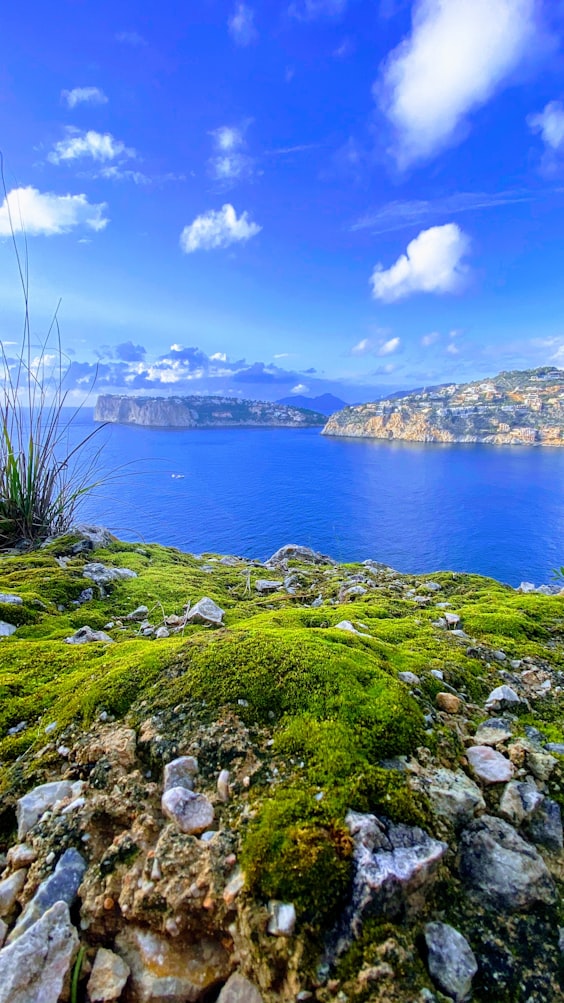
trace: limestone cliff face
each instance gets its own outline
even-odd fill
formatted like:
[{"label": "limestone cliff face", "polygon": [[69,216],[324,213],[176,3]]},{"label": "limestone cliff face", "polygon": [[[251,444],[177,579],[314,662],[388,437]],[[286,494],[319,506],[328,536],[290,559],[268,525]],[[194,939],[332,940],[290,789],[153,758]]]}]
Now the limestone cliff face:
[{"label": "limestone cliff face", "polygon": [[204,397],[194,396],[184,397],[154,398],[112,395],[101,395],[97,401],[94,414],[94,421],[140,425],[148,427],[178,428],[243,427],[299,427],[320,426],[325,423],[325,416],[309,410],[267,402],[239,400],[227,397]]},{"label": "limestone cliff face", "polygon": [[477,442],[493,444],[551,445],[564,447],[564,371],[553,369],[540,369],[532,371],[502,373],[492,379],[461,385],[451,385],[421,390],[384,400],[344,409],[331,417],[323,429],[323,434],[344,436],[429,442]]}]

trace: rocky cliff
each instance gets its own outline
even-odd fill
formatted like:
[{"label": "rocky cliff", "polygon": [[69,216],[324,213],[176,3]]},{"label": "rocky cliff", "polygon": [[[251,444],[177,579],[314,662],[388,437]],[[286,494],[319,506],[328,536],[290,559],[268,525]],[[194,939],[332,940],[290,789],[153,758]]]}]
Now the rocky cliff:
[{"label": "rocky cliff", "polygon": [[100,395],[97,400],[94,415],[95,421],[168,428],[253,427],[300,427],[319,426],[325,424],[326,416],[309,410],[271,402],[240,400],[230,397],[197,396],[157,398],[111,395]]},{"label": "rocky cliff", "polygon": [[427,442],[480,442],[484,443],[564,446],[564,371],[552,368],[542,368],[537,370],[504,372],[493,378],[460,385],[455,384],[420,390],[384,400],[346,408],[331,417],[323,429],[325,435],[409,440]]},{"label": "rocky cliff", "polygon": [[564,768],[564,597],[526,584],[519,592],[491,580],[460,574],[404,575],[374,561],[341,565],[304,547],[285,546],[266,563],[234,557],[196,556],[154,545],[121,544],[107,533],[86,528],[29,554],[4,554],[0,562],[0,944],[0,1003],[120,1002],[125,1003],[448,1003],[550,1003],[561,999]]}]

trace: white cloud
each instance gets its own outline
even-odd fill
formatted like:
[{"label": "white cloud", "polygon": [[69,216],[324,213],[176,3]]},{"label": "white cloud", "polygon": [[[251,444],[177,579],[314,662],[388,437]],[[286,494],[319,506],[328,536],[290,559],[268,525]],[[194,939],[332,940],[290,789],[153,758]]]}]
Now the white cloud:
[{"label": "white cloud", "polygon": [[228,25],[229,31],[236,44],[242,46],[246,46],[256,41],[258,37],[258,33],[254,24],[254,11],[243,2],[237,5],[233,14],[228,20]]},{"label": "white cloud", "polygon": [[65,233],[78,226],[84,225],[96,231],[103,230],[109,221],[104,214],[107,207],[106,203],[90,204],[85,194],[60,196],[53,193],[42,193],[32,186],[13,189],[8,193],[0,207],[0,236],[10,236],[12,226],[15,233],[24,231],[29,235],[52,235]]},{"label": "white cloud", "polygon": [[288,10],[290,15],[300,20],[313,20],[319,17],[335,17],[341,15],[345,10],[349,0],[296,0],[296,2],[291,3]]},{"label": "white cloud", "polygon": [[400,346],[401,340],[398,336],[390,338],[377,340],[370,338],[365,338],[358,342],[351,350],[351,355],[355,356],[374,355],[383,356],[393,354]]},{"label": "white cloud", "polygon": [[452,355],[458,355],[459,353],[459,348],[452,342],[448,344],[446,348],[446,352]]},{"label": "white cloud", "polygon": [[50,162],[56,164],[81,158],[88,157],[98,162],[110,161],[120,157],[130,158],[136,156],[135,150],[126,146],[122,141],[116,139],[109,133],[101,134],[93,130],[82,132],[69,128],[65,139],[58,142],[48,156]]},{"label": "white cloud", "polygon": [[401,167],[432,155],[451,143],[470,112],[488,101],[528,53],[537,28],[535,16],[539,0],[416,0],[412,17],[412,33],[390,55],[374,91],[396,132],[396,156]]},{"label": "white cloud", "polygon": [[564,104],[560,101],[551,101],[545,107],[541,113],[528,116],[527,123],[533,132],[540,133],[545,144],[553,151],[564,150]]},{"label": "white cloud", "polygon": [[61,99],[66,103],[69,108],[73,108],[82,103],[94,105],[100,105],[108,102],[108,98],[102,90],[96,87],[78,87],[71,90],[63,90],[61,93]]},{"label": "white cloud", "polygon": [[210,133],[214,139],[215,144],[218,149],[222,151],[230,151],[242,145],[243,143],[243,134],[239,128],[231,126],[223,126],[214,130]]},{"label": "white cloud", "polygon": [[306,384],[299,383],[291,389],[291,393],[298,394],[302,394],[308,392],[309,388]]},{"label": "white cloud", "polygon": [[210,173],[214,179],[228,185],[233,182],[247,178],[253,174],[254,162],[253,158],[243,153],[236,152],[212,158],[209,162]]},{"label": "white cloud", "polygon": [[218,361],[225,362],[227,361],[227,357],[226,353],[222,352],[216,352],[209,356],[210,361]]},{"label": "white cloud", "polygon": [[437,332],[432,332],[421,337],[421,345],[424,347],[429,347],[438,341],[441,335]]},{"label": "white cloud", "polygon": [[378,353],[381,356],[392,354],[397,351],[400,345],[400,337],[394,337],[384,342],[379,348]]},{"label": "white cloud", "polygon": [[181,248],[186,254],[199,250],[208,250],[226,247],[237,242],[245,242],[260,232],[262,227],[250,220],[247,212],[243,212],[238,218],[234,207],[227,202],[219,211],[210,211],[199,216],[189,225],[183,229],[180,239]]},{"label": "white cloud", "polygon": [[371,277],[373,297],[390,303],[417,292],[432,292],[437,293],[456,292],[460,289],[467,267],[461,261],[470,248],[470,240],[457,224],[450,223],[424,230],[408,244],[407,249],[389,269],[384,270],[381,264],[377,265]]}]

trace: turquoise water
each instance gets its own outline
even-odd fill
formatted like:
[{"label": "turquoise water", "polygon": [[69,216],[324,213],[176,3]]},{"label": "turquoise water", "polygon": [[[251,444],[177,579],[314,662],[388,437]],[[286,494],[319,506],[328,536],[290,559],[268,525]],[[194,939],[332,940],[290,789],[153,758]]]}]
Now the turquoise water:
[{"label": "turquoise water", "polygon": [[[494,576],[515,585],[524,578],[538,583],[549,581],[552,569],[564,563],[564,449],[404,443],[322,437],[317,430],[266,429],[158,430],[114,425],[103,429],[97,444],[103,441],[103,466],[115,471],[108,484],[86,501],[80,517],[105,524],[123,539],[154,541],[195,552],[216,551],[265,559],[283,543],[294,542],[311,546],[344,561],[370,558],[391,564],[402,572],[422,572],[441,569],[471,571]],[[92,429],[91,412],[81,412],[75,434]]]}]

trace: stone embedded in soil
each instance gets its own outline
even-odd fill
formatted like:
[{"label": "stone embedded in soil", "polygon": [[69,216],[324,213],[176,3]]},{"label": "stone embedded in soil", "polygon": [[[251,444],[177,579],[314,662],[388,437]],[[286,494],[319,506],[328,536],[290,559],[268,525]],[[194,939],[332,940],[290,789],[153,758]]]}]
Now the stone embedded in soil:
[{"label": "stone embedded in soil", "polygon": [[315,551],[310,548],[301,545],[287,544],[278,549],[265,563],[265,567],[272,568],[283,566],[290,560],[294,560],[301,563],[312,564],[323,564],[336,565],[336,562],[331,557]]},{"label": "stone embedded in soil", "polygon": [[393,918],[416,914],[423,905],[426,893],[434,879],[437,868],[448,848],[446,843],[436,840],[419,828],[391,822],[373,815],[349,811],[345,820],[354,841],[354,873],[350,904],[345,912],[339,951],[350,941],[350,937],[359,935],[365,915]]},{"label": "stone embedded in soil", "polygon": [[294,905],[291,903],[285,903],[272,900],[268,904],[269,916],[268,929],[268,933],[274,936],[280,936],[291,937],[294,931],[296,922],[296,914]]},{"label": "stone embedded in soil", "polygon": [[514,710],[520,705],[521,701],[518,695],[513,688],[507,685],[503,685],[494,689],[489,695],[486,701],[485,706],[486,710],[502,711],[505,710]]},{"label": "stone embedded in soil", "polygon": [[0,603],[6,604],[23,605],[23,599],[19,596],[0,592]]},{"label": "stone embedded in soil", "polygon": [[60,858],[53,873],[40,884],[32,899],[26,905],[8,939],[10,943],[18,938],[57,902],[65,902],[70,908],[76,897],[86,869],[86,863],[82,856],[74,847],[67,848]]},{"label": "stone embedded in soil", "polygon": [[5,621],[0,620],[0,637],[8,637],[12,635],[16,632],[17,628],[16,626]]},{"label": "stone embedded in soil", "polygon": [[99,562],[93,562],[84,565],[82,572],[83,576],[89,579],[102,588],[112,582],[127,579],[137,578],[137,573],[127,568],[108,567]]},{"label": "stone embedded in soil", "polygon": [[428,953],[427,965],[432,979],[443,992],[457,1002],[461,1003],[469,997],[472,986],[472,981],[478,969],[477,960],[466,938],[452,926],[441,922],[431,922],[425,926],[424,935]]},{"label": "stone embedded in soil", "polygon": [[195,944],[171,939],[146,928],[130,925],[121,931],[115,941],[116,949],[131,969],[131,990],[136,1003],[152,1003],[166,1000],[166,1003],[189,1003],[200,1000],[215,986],[225,981],[230,973],[230,957],[220,942],[200,936]]},{"label": "stone embedded in soil", "polygon": [[506,742],[512,735],[511,724],[502,718],[493,718],[479,724],[475,734],[475,744],[483,746],[492,746]]},{"label": "stone embedded in soil", "polygon": [[123,959],[111,950],[102,947],[98,949],[87,986],[88,999],[93,1003],[104,1003],[119,999],[130,974],[130,968]]},{"label": "stone embedded in soil", "polygon": [[440,767],[421,777],[414,776],[409,784],[415,789],[428,796],[435,813],[455,825],[467,824],[476,814],[484,811],[486,806],[480,789],[474,781],[461,771],[453,771]]},{"label": "stone embedded in soil", "polygon": [[513,764],[500,753],[488,746],[472,746],[465,751],[472,770],[477,779],[487,784],[504,783],[512,779],[515,771]]},{"label": "stone embedded in soil", "polygon": [[279,591],[282,587],[282,583],[278,581],[265,579],[260,579],[255,582],[255,590],[261,594],[267,594]]},{"label": "stone embedded in soil", "polygon": [[482,904],[505,911],[518,911],[530,909],[538,903],[553,904],[557,898],[554,882],[541,856],[533,846],[523,840],[509,823],[491,816],[485,815],[471,823],[462,833],[460,848],[459,871],[463,882],[471,892],[479,896]]},{"label": "stone embedded in soil", "polygon": [[65,638],[66,644],[81,644],[97,642],[113,643],[113,639],[105,632],[101,630],[93,630],[89,625],[86,625],[76,630],[75,633]]},{"label": "stone embedded in soil", "polygon": [[79,945],[78,935],[70,920],[68,905],[63,902],[57,902],[18,939],[4,947],[0,952],[0,1003],[58,1003],[74,957]]},{"label": "stone embedded in soil", "polygon": [[204,795],[194,793],[184,787],[175,787],[165,791],[162,797],[162,810],[164,815],[174,822],[179,830],[187,834],[197,835],[208,829],[214,820],[214,808]]},{"label": "stone embedded in soil", "polygon": [[24,843],[18,843],[11,846],[7,854],[7,862],[13,871],[23,868],[29,867],[37,858],[37,852],[30,846]]},{"label": "stone embedded in soil", "polygon": [[403,671],[398,673],[398,679],[408,685],[412,686],[416,686],[420,685],[421,681],[420,677],[414,673],[410,671]]},{"label": "stone embedded in soil", "polygon": [[543,800],[543,796],[533,784],[520,781],[511,781],[506,787],[501,798],[499,806],[500,814],[514,825],[519,826],[539,807]]},{"label": "stone embedded in soil", "polygon": [[239,973],[235,972],[228,980],[218,996],[217,1003],[263,1003],[263,998],[257,988],[249,980]]},{"label": "stone embedded in soil", "polygon": [[73,790],[71,783],[64,781],[58,781],[38,786],[17,801],[18,839],[22,840],[43,814],[46,810],[50,809],[57,803],[72,796]]},{"label": "stone embedded in soil", "polygon": [[165,792],[176,787],[185,788],[192,791],[194,787],[194,779],[198,772],[198,762],[196,758],[192,756],[183,756],[175,759],[165,765],[163,773],[163,786]]},{"label": "stone embedded in soil", "polygon": [[186,614],[185,620],[187,624],[194,623],[200,623],[218,626],[223,624],[224,611],[211,599],[207,597],[202,597]]},{"label": "stone embedded in soil", "polygon": [[539,806],[526,820],[522,830],[536,845],[544,847],[554,853],[560,853],[564,847],[564,836],[560,806],[550,798],[543,797]]},{"label": "stone embedded in soil", "polygon": [[12,910],[16,902],[17,898],[24,886],[26,879],[26,870],[20,868],[8,877],[0,881],[0,917],[7,916]]},{"label": "stone embedded in soil", "polygon": [[443,692],[439,692],[436,697],[436,704],[439,709],[450,714],[458,714],[462,707],[462,700],[454,694]]}]

